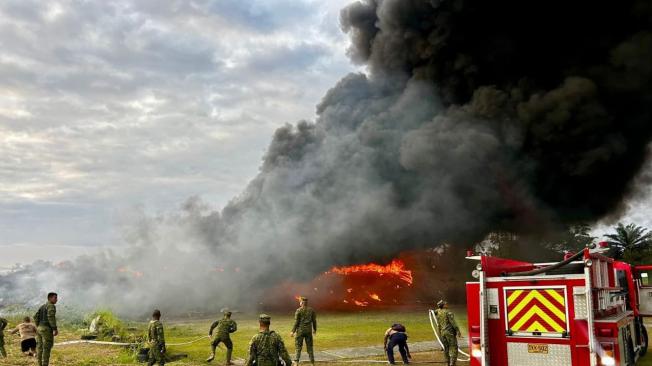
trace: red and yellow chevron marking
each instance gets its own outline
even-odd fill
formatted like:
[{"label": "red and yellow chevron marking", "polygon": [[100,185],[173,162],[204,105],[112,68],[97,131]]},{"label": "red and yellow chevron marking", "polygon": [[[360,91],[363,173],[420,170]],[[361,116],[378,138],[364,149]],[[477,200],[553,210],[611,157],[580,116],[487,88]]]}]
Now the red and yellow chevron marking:
[{"label": "red and yellow chevron marking", "polygon": [[565,306],[565,298],[563,289],[526,289],[522,290],[507,290],[507,317],[509,329],[515,332],[535,332],[558,333],[564,332],[567,328]]}]

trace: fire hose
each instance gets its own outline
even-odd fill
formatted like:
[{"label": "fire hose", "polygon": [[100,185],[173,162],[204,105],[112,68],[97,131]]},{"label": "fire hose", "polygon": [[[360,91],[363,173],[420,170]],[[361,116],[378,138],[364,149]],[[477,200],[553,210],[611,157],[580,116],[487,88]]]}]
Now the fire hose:
[{"label": "fire hose", "polygon": [[[81,340],[76,340],[74,341],[70,341],[58,343],[55,343],[54,346],[62,346],[80,344],[90,344],[103,345],[124,346],[131,346],[139,344],[137,343],[131,343],[113,342],[103,341]],[[210,337],[211,336],[203,336],[196,339],[187,342],[179,343],[167,343],[166,346],[182,346],[191,344]]]},{"label": "fire hose", "polygon": [[[437,329],[439,325],[434,310],[430,309],[429,312],[429,317],[430,323],[436,338],[438,342],[442,349],[444,349],[444,346],[437,331]],[[465,362],[470,361],[470,355],[461,350],[461,349],[458,345],[458,352],[462,354],[467,357],[469,358],[465,359],[461,359],[459,356],[456,361]],[[437,327],[436,329],[435,325],[436,323]]]},{"label": "fire hose", "polygon": [[210,336],[206,335],[208,336],[203,336],[193,340],[187,342],[179,343],[166,343],[166,346],[182,346],[191,344],[197,342],[206,338],[210,338]]}]

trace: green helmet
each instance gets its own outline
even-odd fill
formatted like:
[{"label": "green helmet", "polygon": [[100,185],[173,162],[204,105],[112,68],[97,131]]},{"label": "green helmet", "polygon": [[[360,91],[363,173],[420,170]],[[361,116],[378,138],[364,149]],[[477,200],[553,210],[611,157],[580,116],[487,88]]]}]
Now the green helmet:
[{"label": "green helmet", "polygon": [[270,324],[271,320],[271,316],[270,316],[266,314],[260,314],[259,317],[259,321],[262,323],[266,324]]}]

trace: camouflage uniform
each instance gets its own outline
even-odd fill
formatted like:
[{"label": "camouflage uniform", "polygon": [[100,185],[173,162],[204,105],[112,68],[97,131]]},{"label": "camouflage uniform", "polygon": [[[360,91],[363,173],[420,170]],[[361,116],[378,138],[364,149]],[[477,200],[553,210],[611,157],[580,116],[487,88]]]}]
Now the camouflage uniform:
[{"label": "camouflage uniform", "polygon": [[[252,338],[249,349],[249,356],[244,366],[278,366],[279,358],[282,359],[286,366],[290,366],[292,362],[283,342],[282,337],[273,331],[267,330],[260,332]],[[260,319],[269,321],[269,316],[261,315]]]},{"label": "camouflage uniform", "polygon": [[8,321],[4,318],[0,318],[0,356],[4,357],[8,357],[4,346],[4,330],[7,326],[8,325]]},{"label": "camouflage uniform", "polygon": [[295,311],[295,322],[291,332],[295,333],[295,340],[296,354],[295,361],[298,363],[300,359],[303,343],[304,339],[305,340],[307,352],[309,356],[311,363],[314,363],[313,338],[313,331],[317,330],[316,314],[313,309],[307,306],[302,306]]},{"label": "camouflage uniform", "polygon": [[209,335],[213,335],[213,330],[217,328],[214,338],[211,344],[212,350],[212,354],[207,361],[211,362],[215,355],[215,351],[220,342],[224,344],[227,348],[226,355],[226,363],[230,365],[232,354],[233,348],[233,344],[230,338],[230,333],[237,331],[237,323],[230,319],[230,312],[229,315],[225,315],[223,319],[214,322],[211,326],[209,331]]},{"label": "camouflage uniform", "polygon": [[158,362],[162,366],[165,364],[165,342],[163,326],[160,320],[151,320],[148,327],[147,341],[149,346],[149,361],[148,365],[151,366]]},{"label": "camouflage uniform", "polygon": [[444,347],[444,355],[449,366],[455,366],[457,361],[458,353],[458,348],[457,337],[460,333],[459,327],[457,325],[452,312],[447,309],[441,308],[435,311],[436,318],[438,323],[438,331]]},{"label": "camouflage uniform", "polygon": [[54,336],[53,332],[57,331],[56,316],[56,306],[48,301],[46,304],[42,305],[34,316],[35,324],[37,327],[37,362],[39,366],[48,366],[52,347],[54,344]]}]

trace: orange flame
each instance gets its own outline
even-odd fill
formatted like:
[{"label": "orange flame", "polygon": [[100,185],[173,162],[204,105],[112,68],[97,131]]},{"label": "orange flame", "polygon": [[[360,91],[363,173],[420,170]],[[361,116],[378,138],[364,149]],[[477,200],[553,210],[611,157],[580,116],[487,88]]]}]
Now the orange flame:
[{"label": "orange flame", "polygon": [[144,273],[140,271],[134,270],[132,270],[126,267],[119,267],[118,269],[117,267],[117,272],[122,273],[127,273],[131,274],[136,278],[140,278],[144,276]]},{"label": "orange flame", "polygon": [[372,293],[368,295],[370,296],[369,297],[374,300],[380,302],[382,301],[378,294]]},{"label": "orange flame", "polygon": [[405,264],[399,260],[394,260],[389,264],[384,266],[375,263],[371,263],[363,265],[356,265],[345,267],[333,267],[326,273],[332,273],[344,275],[349,275],[353,273],[376,273],[380,275],[388,274],[396,276],[409,285],[412,285],[413,281],[412,271],[405,269]]},{"label": "orange flame", "polygon": [[362,307],[366,307],[370,304],[368,302],[364,301],[362,301],[354,300],[355,305]]}]

